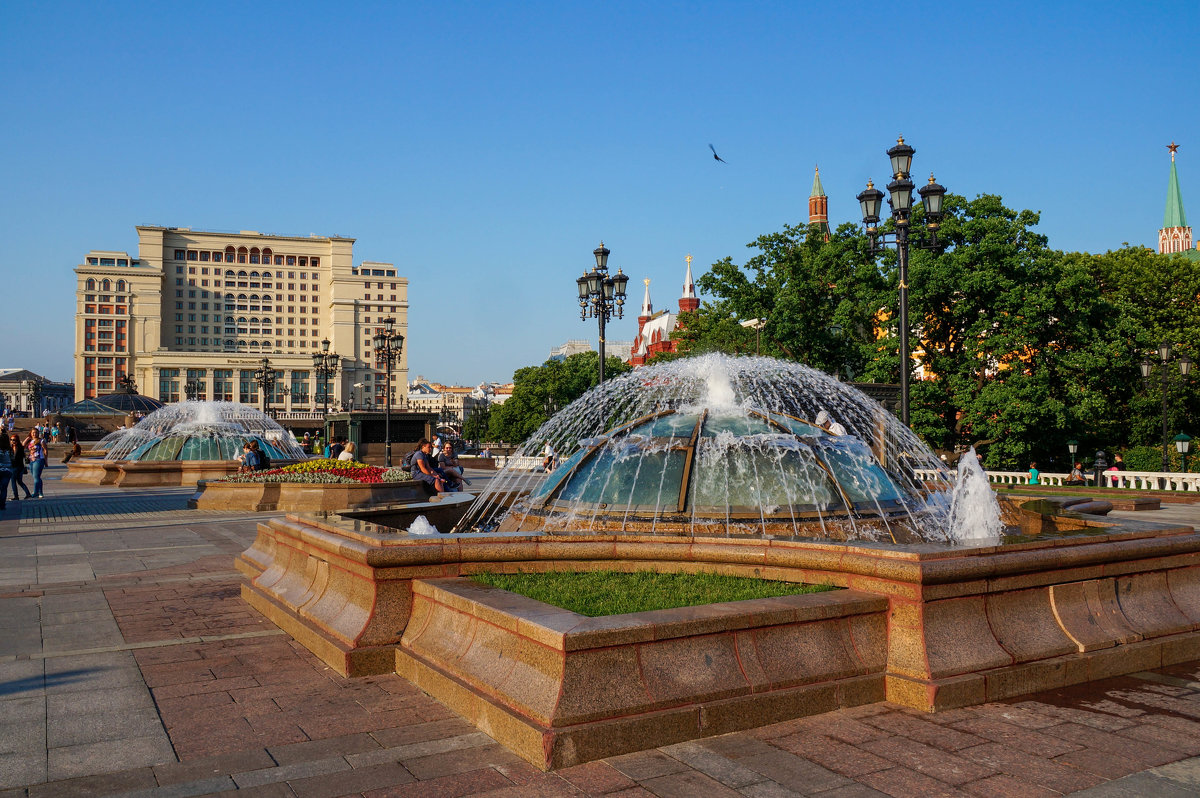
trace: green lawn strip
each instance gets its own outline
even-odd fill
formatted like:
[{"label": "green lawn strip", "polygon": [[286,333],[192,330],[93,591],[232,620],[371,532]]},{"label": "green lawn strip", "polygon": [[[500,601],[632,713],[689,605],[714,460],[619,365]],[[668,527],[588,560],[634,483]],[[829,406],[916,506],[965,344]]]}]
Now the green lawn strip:
[{"label": "green lawn strip", "polygon": [[824,591],[835,588],[828,585],[792,583],[713,574],[597,571],[596,572],[556,572],[509,574],[483,573],[472,575],[470,579],[591,617],[610,615]]}]

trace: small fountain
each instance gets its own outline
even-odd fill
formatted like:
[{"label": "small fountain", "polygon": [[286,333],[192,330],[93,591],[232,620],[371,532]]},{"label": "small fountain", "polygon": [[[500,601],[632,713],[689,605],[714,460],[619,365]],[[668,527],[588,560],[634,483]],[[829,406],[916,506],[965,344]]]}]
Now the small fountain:
[{"label": "small fountain", "polygon": [[238,459],[246,442],[255,441],[275,466],[306,459],[306,455],[289,433],[263,412],[244,404],[209,401],[186,401],[165,406],[144,417],[134,427],[112,433],[101,441],[104,459],[88,458],[70,463],[67,480],[124,486],[180,485],[194,484],[201,479],[218,478],[236,472]]}]

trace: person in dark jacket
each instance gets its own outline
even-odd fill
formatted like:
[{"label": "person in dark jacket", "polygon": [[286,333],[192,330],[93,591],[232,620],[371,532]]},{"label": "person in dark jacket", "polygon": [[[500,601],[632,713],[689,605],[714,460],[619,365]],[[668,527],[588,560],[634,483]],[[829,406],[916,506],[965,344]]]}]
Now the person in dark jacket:
[{"label": "person in dark jacket", "polygon": [[24,491],[26,500],[31,497],[31,492],[23,481],[23,477],[26,472],[25,450],[17,434],[13,433],[8,439],[10,455],[12,464],[12,483],[13,499],[18,500],[18,486]]}]

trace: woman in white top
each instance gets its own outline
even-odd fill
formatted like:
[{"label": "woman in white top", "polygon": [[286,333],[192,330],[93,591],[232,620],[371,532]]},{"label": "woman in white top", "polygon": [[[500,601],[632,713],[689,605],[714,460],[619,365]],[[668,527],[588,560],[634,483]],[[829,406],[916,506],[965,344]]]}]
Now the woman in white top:
[{"label": "woman in white top", "polygon": [[337,458],[340,461],[355,461],[355,452],[356,448],[354,443],[348,441]]}]

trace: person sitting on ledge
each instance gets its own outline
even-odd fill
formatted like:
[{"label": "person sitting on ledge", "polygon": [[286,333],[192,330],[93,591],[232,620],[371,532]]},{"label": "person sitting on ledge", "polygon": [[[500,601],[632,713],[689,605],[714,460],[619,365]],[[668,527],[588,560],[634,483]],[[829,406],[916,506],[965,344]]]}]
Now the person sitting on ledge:
[{"label": "person sitting on ledge", "polygon": [[418,443],[418,449],[413,458],[412,478],[422,483],[427,493],[431,494],[447,492],[447,481],[445,476],[437,466],[432,455],[432,442],[423,437]]},{"label": "person sitting on ledge", "polygon": [[240,458],[241,464],[238,470],[239,473],[248,473],[258,470],[259,460],[258,455],[252,442],[248,441],[243,444],[243,453]]},{"label": "person sitting on ledge", "polygon": [[449,490],[454,491],[462,490],[464,483],[469,484],[469,480],[464,477],[462,467],[454,452],[452,442],[446,441],[443,445],[442,451],[437,454],[437,465],[448,481]]},{"label": "person sitting on ledge", "polygon": [[1086,479],[1082,471],[1082,462],[1075,462],[1073,468],[1064,484],[1067,485],[1077,486],[1086,485]]}]

